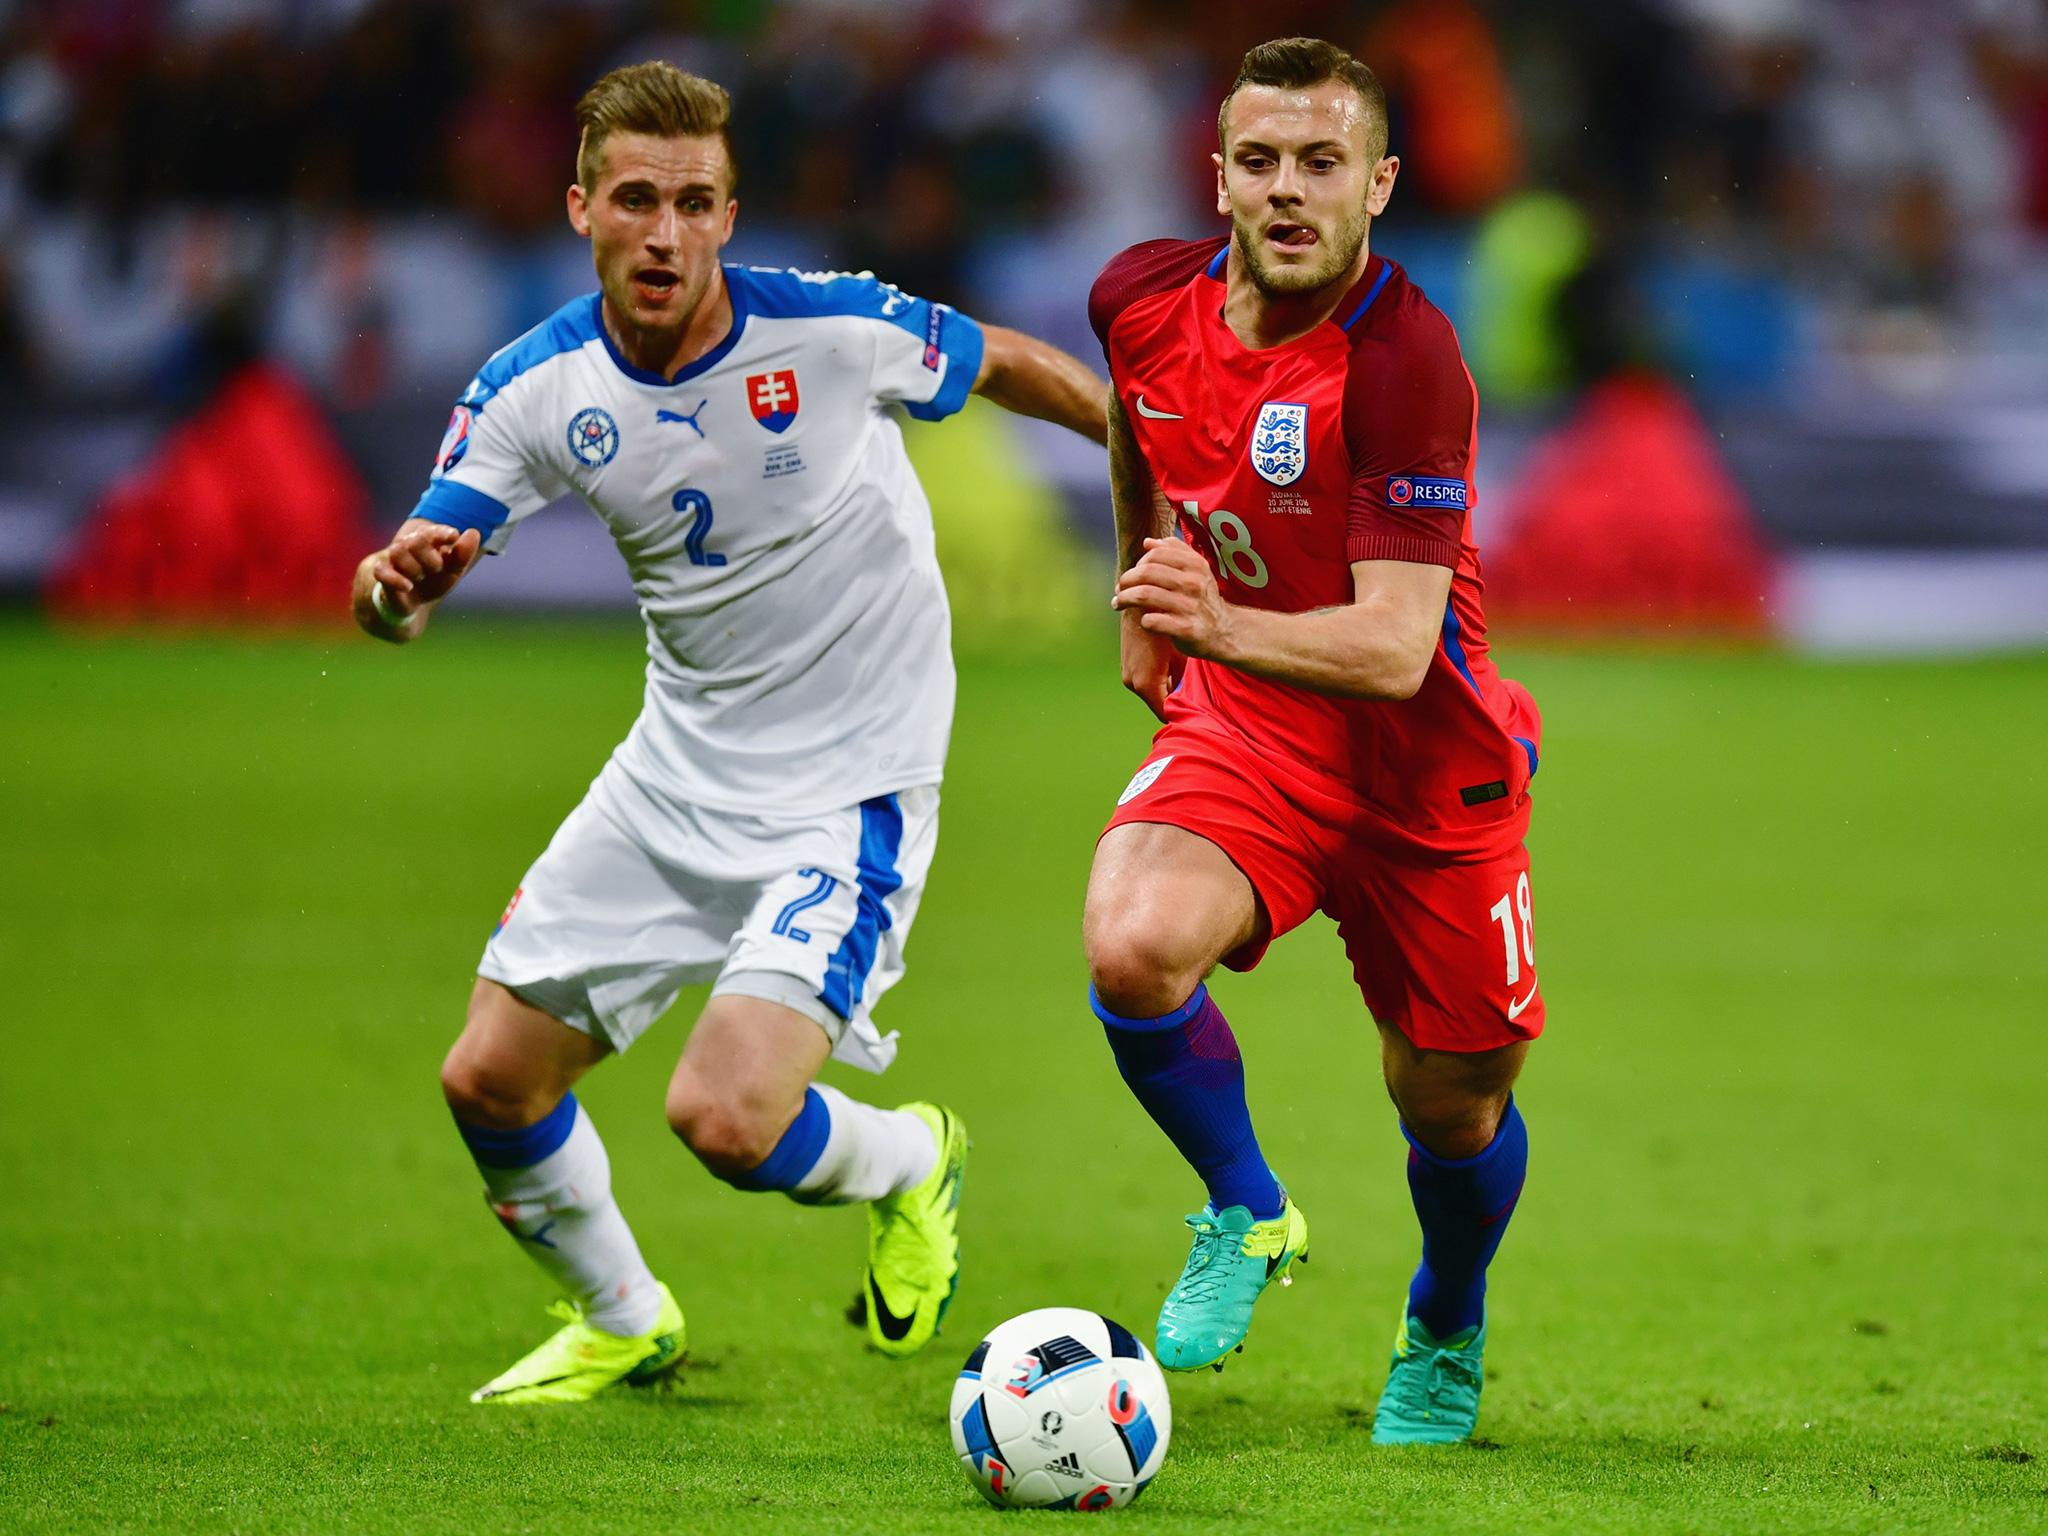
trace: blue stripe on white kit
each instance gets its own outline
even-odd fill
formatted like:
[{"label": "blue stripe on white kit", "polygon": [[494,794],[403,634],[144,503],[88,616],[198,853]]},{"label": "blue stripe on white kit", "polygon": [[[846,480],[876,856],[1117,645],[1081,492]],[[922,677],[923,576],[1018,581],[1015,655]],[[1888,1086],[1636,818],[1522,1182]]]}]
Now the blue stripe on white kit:
[{"label": "blue stripe on white kit", "polygon": [[875,961],[881,937],[894,923],[885,903],[904,883],[897,865],[905,825],[898,797],[893,794],[864,802],[861,806],[861,834],[858,861],[859,884],[855,920],[829,961],[820,999],[842,1019],[850,1019],[862,999],[869,974]]}]

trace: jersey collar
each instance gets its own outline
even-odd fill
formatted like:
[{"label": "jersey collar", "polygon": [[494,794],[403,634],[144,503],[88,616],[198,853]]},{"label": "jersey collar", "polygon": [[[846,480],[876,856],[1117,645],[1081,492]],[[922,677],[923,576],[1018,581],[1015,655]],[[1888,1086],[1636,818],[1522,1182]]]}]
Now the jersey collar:
[{"label": "jersey collar", "polygon": [[[1382,291],[1392,274],[1393,266],[1386,258],[1375,253],[1369,257],[1367,269],[1339,307],[1338,312],[1344,315],[1339,327],[1348,333],[1364,315]],[[1362,295],[1354,307],[1350,307],[1354,295]]]},{"label": "jersey collar", "polygon": [[738,342],[749,318],[742,285],[732,280],[735,268],[725,264],[722,271],[733,312],[731,325],[725,337],[708,352],[685,366],[672,378],[635,366],[623,356],[602,319],[602,291],[592,296],[594,327],[613,361],[622,372],[635,381],[659,387],[671,387],[685,382],[713,368],[724,359]]}]

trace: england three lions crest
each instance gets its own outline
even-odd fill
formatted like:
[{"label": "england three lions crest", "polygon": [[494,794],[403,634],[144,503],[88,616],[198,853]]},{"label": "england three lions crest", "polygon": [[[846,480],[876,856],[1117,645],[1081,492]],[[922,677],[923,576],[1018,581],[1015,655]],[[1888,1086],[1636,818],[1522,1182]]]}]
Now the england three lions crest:
[{"label": "england three lions crest", "polygon": [[1262,405],[1253,430],[1249,456],[1252,465],[1259,475],[1271,483],[1284,486],[1298,479],[1305,470],[1307,456],[1306,425],[1308,406],[1300,403],[1268,402]]}]

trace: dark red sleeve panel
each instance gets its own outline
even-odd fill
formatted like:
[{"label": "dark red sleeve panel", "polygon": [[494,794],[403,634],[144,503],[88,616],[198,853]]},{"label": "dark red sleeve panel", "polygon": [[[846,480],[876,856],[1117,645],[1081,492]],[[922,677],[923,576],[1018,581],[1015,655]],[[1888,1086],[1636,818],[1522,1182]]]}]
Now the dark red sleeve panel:
[{"label": "dark red sleeve panel", "polygon": [[1471,494],[1471,472],[1477,412],[1476,392],[1449,322],[1411,288],[1364,334],[1354,333],[1344,396],[1343,425],[1353,478],[1347,517],[1347,560],[1385,559],[1457,567]]},{"label": "dark red sleeve panel", "polygon": [[1183,286],[1203,272],[1226,243],[1226,236],[1194,241],[1163,239],[1144,242],[1122,251],[1107,263],[1091,288],[1088,303],[1089,320],[1107,355],[1110,330],[1117,316],[1132,304],[1148,296]]}]

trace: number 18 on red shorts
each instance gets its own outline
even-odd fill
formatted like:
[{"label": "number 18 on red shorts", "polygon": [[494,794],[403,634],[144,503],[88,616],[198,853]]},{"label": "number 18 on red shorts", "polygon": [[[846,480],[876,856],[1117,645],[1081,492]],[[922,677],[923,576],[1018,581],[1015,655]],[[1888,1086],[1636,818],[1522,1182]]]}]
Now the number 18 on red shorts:
[{"label": "number 18 on red shorts", "polygon": [[1218,726],[1182,719],[1159,731],[1151,755],[1122,795],[1108,827],[1150,822],[1181,827],[1217,845],[1252,883],[1263,918],[1256,938],[1223,960],[1234,971],[1255,968],[1270,943],[1320,910],[1334,918],[1370,1014],[1423,1049],[1478,1053],[1539,1036],[1545,1012],[1536,970],[1529,858],[1523,841],[1527,802],[1466,852],[1425,847],[1358,802],[1305,774],[1290,773]]}]

